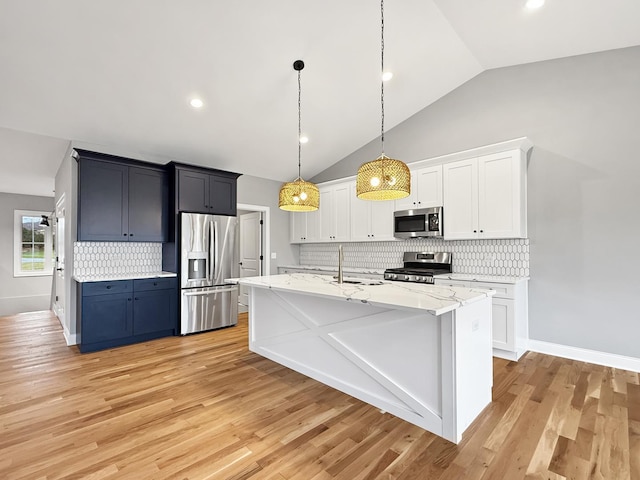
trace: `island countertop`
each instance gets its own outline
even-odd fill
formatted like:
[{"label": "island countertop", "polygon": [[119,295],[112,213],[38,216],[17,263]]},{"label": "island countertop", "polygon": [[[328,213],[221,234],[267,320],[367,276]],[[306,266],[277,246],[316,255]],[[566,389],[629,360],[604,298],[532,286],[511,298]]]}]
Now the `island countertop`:
[{"label": "island countertop", "polygon": [[[290,274],[250,277],[229,280],[246,286],[301,293],[323,297],[342,298],[348,301],[367,303],[377,306],[392,306],[397,308],[420,309],[437,316],[495,294],[493,290],[476,289],[430,285],[412,283],[345,278],[345,283],[338,284],[333,276],[301,273]],[[359,283],[347,283],[353,281]]]}]

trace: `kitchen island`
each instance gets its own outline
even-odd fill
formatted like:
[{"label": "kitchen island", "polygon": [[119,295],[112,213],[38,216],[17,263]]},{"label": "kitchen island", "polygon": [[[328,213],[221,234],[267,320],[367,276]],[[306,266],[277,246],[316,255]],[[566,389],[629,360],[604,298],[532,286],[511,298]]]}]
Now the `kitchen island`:
[{"label": "kitchen island", "polygon": [[491,400],[492,375],[491,300],[492,291],[359,279],[347,280],[339,285],[332,276],[308,274],[290,274],[237,279],[239,283],[250,288],[249,323],[249,347],[252,351],[368,403],[456,443],[460,441],[465,430]]}]

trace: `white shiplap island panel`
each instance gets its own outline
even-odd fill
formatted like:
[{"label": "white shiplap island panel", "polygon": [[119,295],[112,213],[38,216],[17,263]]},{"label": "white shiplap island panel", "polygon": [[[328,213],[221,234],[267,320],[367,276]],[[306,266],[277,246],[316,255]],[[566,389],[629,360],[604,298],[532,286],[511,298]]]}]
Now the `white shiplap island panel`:
[{"label": "white shiplap island panel", "polygon": [[464,431],[491,400],[492,374],[491,299],[492,291],[387,282],[376,284],[337,284],[331,275],[291,274],[237,279],[240,283],[250,288],[249,327],[249,347],[252,351],[353,396],[456,443],[460,441]]}]

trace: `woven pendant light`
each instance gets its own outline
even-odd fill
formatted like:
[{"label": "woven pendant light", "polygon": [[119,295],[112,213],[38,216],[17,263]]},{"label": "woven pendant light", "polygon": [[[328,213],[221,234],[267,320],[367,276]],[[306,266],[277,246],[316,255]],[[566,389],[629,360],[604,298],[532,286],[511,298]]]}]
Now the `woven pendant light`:
[{"label": "woven pendant light", "polygon": [[306,181],[301,178],[301,144],[300,140],[301,136],[301,89],[300,72],[304,67],[304,62],[301,60],[297,60],[293,63],[293,67],[298,73],[298,176],[294,181],[285,183],[281,187],[279,194],[279,208],[286,211],[301,212],[316,211],[319,207],[320,196],[318,187],[314,184]]},{"label": "woven pendant light", "polygon": [[[356,193],[358,198],[365,200],[376,200],[380,201],[400,199],[410,195],[411,174],[405,162],[387,157],[384,153],[384,81],[381,81],[381,133],[382,155],[375,160],[362,164],[358,171],[356,181]],[[381,0],[381,59],[382,73],[384,73],[384,0]]]}]

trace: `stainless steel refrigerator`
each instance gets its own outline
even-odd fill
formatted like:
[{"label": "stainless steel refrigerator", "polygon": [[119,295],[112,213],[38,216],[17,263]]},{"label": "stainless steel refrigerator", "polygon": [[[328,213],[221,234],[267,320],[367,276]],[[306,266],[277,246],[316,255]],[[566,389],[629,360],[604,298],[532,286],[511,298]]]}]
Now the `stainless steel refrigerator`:
[{"label": "stainless steel refrigerator", "polygon": [[181,241],[180,245],[181,257],[181,270],[180,274],[181,288],[181,316],[180,331],[182,335],[234,325],[237,323],[238,307],[238,285],[225,283],[224,279],[238,277],[238,266],[236,234],[236,217],[201,214],[180,213]]}]

